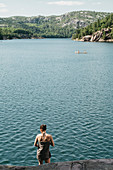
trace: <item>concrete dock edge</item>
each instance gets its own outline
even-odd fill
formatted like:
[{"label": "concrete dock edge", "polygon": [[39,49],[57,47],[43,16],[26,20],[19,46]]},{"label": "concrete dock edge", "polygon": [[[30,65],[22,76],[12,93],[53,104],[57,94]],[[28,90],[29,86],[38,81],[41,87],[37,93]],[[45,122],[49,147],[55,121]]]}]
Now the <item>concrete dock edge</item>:
[{"label": "concrete dock edge", "polygon": [[0,170],[113,170],[113,159],[97,159],[93,160],[85,160],[75,161],[63,162],[59,162],[47,164],[42,165],[38,166],[20,166],[4,165],[0,165]]}]

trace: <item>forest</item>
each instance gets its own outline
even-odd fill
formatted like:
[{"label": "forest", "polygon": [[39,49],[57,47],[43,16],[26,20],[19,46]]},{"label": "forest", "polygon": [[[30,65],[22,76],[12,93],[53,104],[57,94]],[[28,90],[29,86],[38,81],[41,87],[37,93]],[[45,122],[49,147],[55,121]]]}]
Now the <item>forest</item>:
[{"label": "forest", "polygon": [[70,12],[66,14],[58,16],[50,16],[46,17],[42,16],[32,17],[25,17],[17,16],[6,18],[0,18],[0,38],[1,40],[6,39],[29,39],[34,38],[32,39],[43,38],[76,38],[76,37],[80,38],[84,35],[89,34],[91,34],[98,29],[109,26],[111,25],[112,15],[110,15],[110,13],[103,12],[87,11],[73,11],[75,12]]},{"label": "forest", "polygon": [[103,29],[108,28],[109,32],[108,30],[107,34],[109,33],[110,38],[113,39],[113,14],[111,14],[106,17],[100,20],[99,18],[97,21],[97,22],[92,23],[89,25],[83,28],[79,29],[76,30],[76,33],[72,35],[72,39],[78,39],[76,38],[80,39],[84,36],[89,35],[91,35],[98,31],[101,31],[102,29],[103,33],[102,39],[104,40],[106,37],[105,30]]}]

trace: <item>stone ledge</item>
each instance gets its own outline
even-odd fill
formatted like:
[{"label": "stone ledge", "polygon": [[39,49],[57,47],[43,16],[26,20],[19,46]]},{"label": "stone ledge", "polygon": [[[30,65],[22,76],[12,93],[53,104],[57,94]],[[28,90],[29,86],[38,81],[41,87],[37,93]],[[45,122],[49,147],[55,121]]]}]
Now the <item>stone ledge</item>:
[{"label": "stone ledge", "polygon": [[62,162],[46,164],[38,166],[14,166],[4,165],[0,165],[0,170],[113,170],[113,159],[98,159],[94,160],[82,160],[78,161]]}]

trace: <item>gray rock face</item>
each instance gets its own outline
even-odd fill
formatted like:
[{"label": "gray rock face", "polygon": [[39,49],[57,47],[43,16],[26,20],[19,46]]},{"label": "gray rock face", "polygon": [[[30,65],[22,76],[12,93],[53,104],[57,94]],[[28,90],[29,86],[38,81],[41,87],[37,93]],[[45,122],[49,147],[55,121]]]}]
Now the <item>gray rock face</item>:
[{"label": "gray rock face", "polygon": [[37,166],[12,166],[4,165],[0,165],[0,170],[113,170],[113,159],[98,159],[96,160],[86,160],[65,162],[53,163]]},{"label": "gray rock face", "polygon": [[85,36],[83,37],[83,41],[91,41],[92,36],[90,35]]},{"label": "gray rock face", "polygon": [[[110,33],[112,29],[113,28],[105,28],[100,31],[95,32],[93,35],[88,35],[83,37],[82,40],[85,41],[95,42],[102,41],[112,41],[112,39],[110,37]],[[103,34],[105,34],[104,40],[103,38]]]}]

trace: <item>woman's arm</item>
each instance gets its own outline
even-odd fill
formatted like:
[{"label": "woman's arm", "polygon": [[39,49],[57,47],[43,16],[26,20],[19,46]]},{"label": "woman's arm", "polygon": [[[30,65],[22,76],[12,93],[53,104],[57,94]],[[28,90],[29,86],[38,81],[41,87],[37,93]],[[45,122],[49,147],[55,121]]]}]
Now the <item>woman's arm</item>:
[{"label": "woman's arm", "polygon": [[54,147],[55,146],[52,136],[50,134],[51,145]]},{"label": "woman's arm", "polygon": [[34,143],[34,146],[38,147],[38,143],[37,145],[38,141],[38,137],[37,135]]}]

